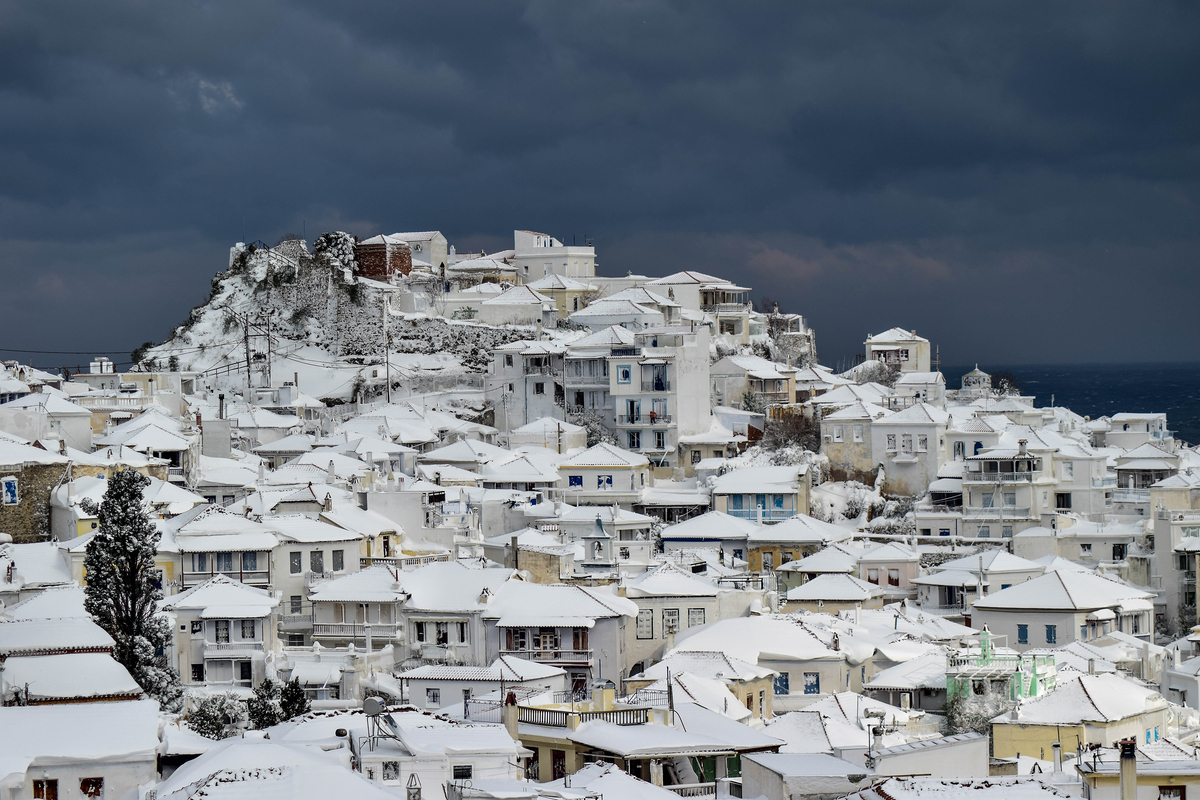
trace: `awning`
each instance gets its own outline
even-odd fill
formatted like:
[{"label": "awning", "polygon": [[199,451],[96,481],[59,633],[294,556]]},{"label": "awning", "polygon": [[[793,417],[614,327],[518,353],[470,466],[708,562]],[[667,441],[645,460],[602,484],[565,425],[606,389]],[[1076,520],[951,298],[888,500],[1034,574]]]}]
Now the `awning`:
[{"label": "awning", "polygon": [[1111,609],[1101,609],[1088,614],[1086,618],[1089,621],[1106,621],[1115,619],[1116,615]]},{"label": "awning", "polygon": [[1153,610],[1153,604],[1150,600],[1139,598],[1131,598],[1121,601],[1118,607],[1122,612],[1141,611],[1148,611]]},{"label": "awning", "polygon": [[302,686],[327,687],[331,684],[336,684],[340,682],[342,671],[339,665],[334,664],[315,662],[297,662],[291,671],[291,678],[297,680]]},{"label": "awning", "polygon": [[527,613],[503,614],[497,621],[497,627],[507,628],[558,627],[580,627],[593,628],[596,620],[590,617],[564,616],[556,616]]}]

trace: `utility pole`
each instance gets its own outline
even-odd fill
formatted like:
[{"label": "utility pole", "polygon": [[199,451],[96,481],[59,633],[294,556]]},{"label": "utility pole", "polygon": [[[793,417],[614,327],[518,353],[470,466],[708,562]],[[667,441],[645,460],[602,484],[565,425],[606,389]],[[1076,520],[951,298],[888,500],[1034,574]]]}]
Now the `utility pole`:
[{"label": "utility pole", "polygon": [[243,317],[244,327],[244,341],[246,372],[246,379],[247,399],[252,384],[251,375],[250,336],[250,322],[248,311]]},{"label": "utility pole", "polygon": [[272,361],[271,322],[269,310],[266,314],[267,357],[266,368],[266,388],[273,388],[272,373]]}]

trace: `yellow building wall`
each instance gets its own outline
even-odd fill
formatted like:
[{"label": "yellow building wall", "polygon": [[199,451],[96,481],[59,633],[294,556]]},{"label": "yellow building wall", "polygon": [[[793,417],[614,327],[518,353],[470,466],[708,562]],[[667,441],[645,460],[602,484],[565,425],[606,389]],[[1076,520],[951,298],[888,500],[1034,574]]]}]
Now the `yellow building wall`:
[{"label": "yellow building wall", "polygon": [[1011,758],[1019,754],[1049,760],[1053,755],[1053,744],[1060,741],[1063,753],[1074,753],[1078,745],[1086,742],[1083,726],[1005,724],[992,724],[993,755],[997,758]]}]

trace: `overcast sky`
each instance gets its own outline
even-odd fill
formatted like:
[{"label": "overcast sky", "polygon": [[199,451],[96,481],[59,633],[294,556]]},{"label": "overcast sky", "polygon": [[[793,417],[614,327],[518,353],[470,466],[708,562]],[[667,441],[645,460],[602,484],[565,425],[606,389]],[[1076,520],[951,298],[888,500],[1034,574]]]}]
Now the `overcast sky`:
[{"label": "overcast sky", "polygon": [[[233,242],[343,229],[360,235],[438,228],[461,250],[508,247],[517,227],[595,239],[601,273],[661,275],[688,267],[733,279],[809,318],[825,364],[854,356],[867,333],[902,325],[938,343],[944,364],[1199,359],[1200,5],[1188,2],[871,3],[641,2],[272,2],[0,0],[0,348],[107,349],[119,361],[142,340],[160,341],[205,297]],[[35,364],[80,363],[86,356],[38,355]]]}]

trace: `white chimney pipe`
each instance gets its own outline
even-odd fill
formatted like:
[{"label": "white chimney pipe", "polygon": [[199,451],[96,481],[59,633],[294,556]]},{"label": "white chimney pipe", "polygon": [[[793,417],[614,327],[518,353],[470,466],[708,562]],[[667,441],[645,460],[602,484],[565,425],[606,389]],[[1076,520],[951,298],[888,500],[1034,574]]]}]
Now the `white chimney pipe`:
[{"label": "white chimney pipe", "polygon": [[1137,800],[1136,743],[1132,740],[1123,740],[1119,742],[1120,752],[1120,766],[1119,770],[1120,784],[1120,800]]}]

